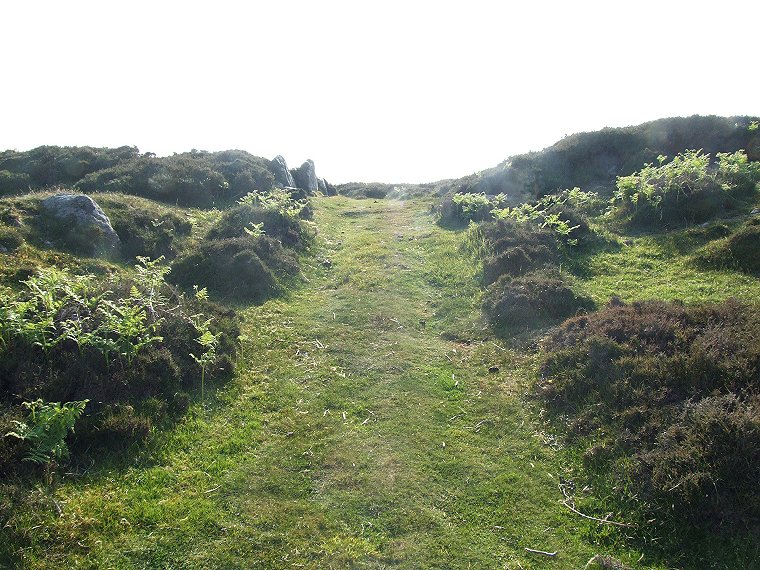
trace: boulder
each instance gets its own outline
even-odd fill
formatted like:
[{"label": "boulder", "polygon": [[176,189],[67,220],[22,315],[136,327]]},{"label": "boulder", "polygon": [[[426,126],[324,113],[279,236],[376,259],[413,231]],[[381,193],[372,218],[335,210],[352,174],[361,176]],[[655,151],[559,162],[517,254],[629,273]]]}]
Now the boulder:
[{"label": "boulder", "polygon": [[304,191],[308,194],[316,193],[319,189],[318,180],[316,174],[314,162],[309,159],[298,168],[293,170],[292,172],[296,187]]},{"label": "boulder", "polygon": [[272,167],[276,184],[285,187],[295,187],[296,184],[284,158],[280,155],[277,155],[271,162]]},{"label": "boulder", "polygon": [[321,193],[326,195],[327,193],[327,186],[326,181],[322,178],[318,178],[317,183],[318,181],[318,189]]},{"label": "boulder", "polygon": [[108,255],[116,253],[120,245],[119,237],[113,228],[107,215],[91,197],[83,194],[75,194],[63,193],[44,199],[41,203],[43,214],[48,215],[53,223],[48,225],[47,230],[53,233],[54,240],[62,240],[65,245],[84,253],[95,255]]}]

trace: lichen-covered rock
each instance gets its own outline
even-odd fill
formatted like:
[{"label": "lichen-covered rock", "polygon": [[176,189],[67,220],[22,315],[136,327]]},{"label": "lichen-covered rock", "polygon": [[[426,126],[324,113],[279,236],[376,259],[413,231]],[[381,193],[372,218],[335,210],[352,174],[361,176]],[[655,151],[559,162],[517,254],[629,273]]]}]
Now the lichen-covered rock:
[{"label": "lichen-covered rock", "polygon": [[61,193],[45,199],[41,202],[43,214],[49,216],[49,223],[47,229],[54,241],[62,241],[64,245],[83,253],[94,255],[111,255],[116,253],[120,245],[119,237],[113,228],[107,215],[91,197],[81,194]]},{"label": "lichen-covered rock", "polygon": [[271,163],[275,179],[275,183],[284,187],[295,187],[296,183],[290,171],[284,158],[280,154],[273,159]]}]

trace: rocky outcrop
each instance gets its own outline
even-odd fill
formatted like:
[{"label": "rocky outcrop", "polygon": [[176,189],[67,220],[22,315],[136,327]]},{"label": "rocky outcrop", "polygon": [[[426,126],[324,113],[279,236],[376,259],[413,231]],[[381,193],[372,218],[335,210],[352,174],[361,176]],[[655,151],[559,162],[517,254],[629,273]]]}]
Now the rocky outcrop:
[{"label": "rocky outcrop", "polygon": [[295,187],[296,183],[290,171],[284,158],[280,155],[277,155],[271,162],[273,172],[276,184],[285,187]]},{"label": "rocky outcrop", "polygon": [[96,202],[89,195],[64,193],[54,195],[41,201],[43,214],[49,216],[53,224],[48,229],[55,235],[51,235],[56,241],[61,240],[66,245],[82,252],[94,255],[109,255],[117,253],[120,243],[119,237],[111,225],[109,218]]},{"label": "rocky outcrop", "polygon": [[337,188],[323,178],[318,178],[318,184],[320,192],[327,196],[333,196],[337,195]]},{"label": "rocky outcrop", "polygon": [[291,171],[292,172],[296,187],[302,190],[308,194],[316,193],[319,189],[318,179],[316,175],[315,166],[313,161],[309,159],[298,168]]}]

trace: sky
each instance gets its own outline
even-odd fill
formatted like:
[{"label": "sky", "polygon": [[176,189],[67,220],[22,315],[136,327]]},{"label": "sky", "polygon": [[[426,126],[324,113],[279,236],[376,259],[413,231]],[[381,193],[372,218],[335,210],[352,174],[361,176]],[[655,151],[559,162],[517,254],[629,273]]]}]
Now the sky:
[{"label": "sky", "polygon": [[674,0],[623,2],[570,1],[554,2],[367,0],[142,1],[25,0],[4,3],[0,35],[2,62],[0,149],[26,150],[43,144],[67,146],[134,146],[163,156],[192,149],[213,151],[235,148],[269,158],[282,154],[292,168],[311,157],[319,175],[334,183],[365,181],[421,183],[464,176],[494,166],[511,155],[542,149],[571,133],[637,124],[662,117],[694,115],[760,115],[760,76],[756,68],[760,2],[727,0],[708,3]]}]

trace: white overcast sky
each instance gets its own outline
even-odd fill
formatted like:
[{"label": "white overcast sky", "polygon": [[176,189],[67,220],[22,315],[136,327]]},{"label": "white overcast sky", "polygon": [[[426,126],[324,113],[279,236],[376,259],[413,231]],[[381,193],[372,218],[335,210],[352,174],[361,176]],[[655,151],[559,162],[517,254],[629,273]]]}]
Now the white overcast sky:
[{"label": "white overcast sky", "polygon": [[512,154],[541,149],[574,132],[635,124],[665,116],[760,114],[760,77],[757,66],[760,32],[760,2],[634,1],[527,1],[287,1],[51,1],[15,0],[3,3],[1,25],[0,148],[24,150],[41,145],[133,146],[162,155],[193,149],[218,150],[237,148],[270,158],[281,153],[293,167],[312,157],[319,175],[337,183],[351,181],[422,182],[462,176],[493,166]]}]

